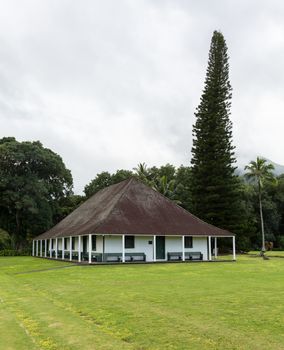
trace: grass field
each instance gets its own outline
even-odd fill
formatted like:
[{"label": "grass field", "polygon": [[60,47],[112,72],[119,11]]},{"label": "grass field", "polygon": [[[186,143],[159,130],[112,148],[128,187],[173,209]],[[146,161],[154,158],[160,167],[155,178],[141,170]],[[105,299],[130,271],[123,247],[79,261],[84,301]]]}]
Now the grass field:
[{"label": "grass field", "polygon": [[[283,257],[284,259],[284,251],[266,251],[265,254],[266,256],[271,257]],[[258,255],[260,254],[260,251],[250,251],[249,254]]]},{"label": "grass field", "polygon": [[256,257],[242,257],[235,263],[200,263],[112,266],[75,266],[65,263],[28,257],[15,257],[0,258],[0,350],[40,349],[46,350],[65,349],[141,349],[179,349],[284,349],[284,258],[275,258],[265,261]]}]

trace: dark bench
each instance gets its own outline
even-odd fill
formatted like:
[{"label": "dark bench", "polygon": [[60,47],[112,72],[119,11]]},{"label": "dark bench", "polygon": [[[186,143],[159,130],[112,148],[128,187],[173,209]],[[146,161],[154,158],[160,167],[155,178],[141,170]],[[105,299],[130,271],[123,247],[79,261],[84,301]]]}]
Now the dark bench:
[{"label": "dark bench", "polygon": [[[203,254],[200,252],[185,252],[185,260],[203,260]],[[168,261],[181,261],[182,259],[182,252],[168,252]]]},{"label": "dark bench", "polygon": [[203,254],[200,252],[189,252],[185,254],[188,254],[189,258],[187,259],[192,260],[203,260]]},{"label": "dark bench", "polygon": [[[102,253],[100,253],[92,252],[91,255],[91,261],[94,262],[102,262]],[[89,259],[89,253],[87,252],[83,252],[82,255],[82,261],[88,261]]]},{"label": "dark bench", "polygon": [[[146,257],[145,253],[125,253],[125,262],[131,262],[142,261],[146,261]],[[107,262],[122,262],[122,253],[105,253],[104,256],[104,261]]]},{"label": "dark bench", "polygon": [[92,263],[93,261],[96,262],[102,262],[102,253],[92,253],[91,255]]},{"label": "dark bench", "polygon": [[[58,250],[57,253],[57,258],[62,258],[62,250]],[[54,257],[55,259],[56,255],[55,253],[56,253],[54,249],[52,251],[52,255],[51,255],[53,259]],[[50,256],[50,250],[48,253],[48,256]]]},{"label": "dark bench", "polygon": [[78,260],[79,254],[78,256],[78,251],[72,251],[72,260]]},{"label": "dark bench", "polygon": [[146,261],[146,257],[145,253],[125,253],[125,262],[129,262],[142,261]]},{"label": "dark bench", "polygon": [[177,261],[182,260],[182,252],[169,252],[167,253],[168,257],[168,261]]},{"label": "dark bench", "polygon": [[69,259],[70,257],[70,251],[64,251],[64,259]]},{"label": "dark bench", "polygon": [[104,253],[104,261],[107,262],[120,262],[122,259],[122,254],[120,253]]}]

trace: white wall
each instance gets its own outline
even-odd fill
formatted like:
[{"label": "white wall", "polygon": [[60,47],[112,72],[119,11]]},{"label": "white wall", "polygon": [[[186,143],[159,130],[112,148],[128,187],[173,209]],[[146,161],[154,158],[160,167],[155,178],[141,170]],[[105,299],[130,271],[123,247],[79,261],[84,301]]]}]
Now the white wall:
[{"label": "white wall", "polygon": [[167,258],[167,253],[170,252],[181,252],[182,250],[182,240],[181,236],[176,237],[172,236],[167,236],[165,240],[165,250],[166,260]]},{"label": "white wall", "polygon": [[[134,248],[125,249],[125,253],[142,253],[142,252],[146,254],[146,261],[153,261],[153,236],[135,236],[135,241]],[[105,235],[105,253],[122,253],[122,235]],[[166,236],[165,241],[165,245],[166,259],[168,252],[182,252],[182,236]],[[195,251],[203,253],[203,259],[208,261],[207,244],[207,237],[193,237],[193,248],[185,248],[185,252]],[[96,252],[103,252],[103,235],[96,235]],[[72,237],[72,241],[75,241],[75,251],[79,250],[78,249],[78,237]],[[62,239],[58,237],[58,250],[62,250]],[[65,237],[65,241],[67,238],[67,250],[69,250],[69,244],[70,242],[69,237]],[[81,236],[81,251],[83,248],[83,236]],[[54,250],[55,248],[55,239],[54,241]],[[152,241],[152,244],[149,244],[149,241]]]},{"label": "white wall", "polygon": [[186,248],[185,251],[192,251],[201,252],[203,255],[203,260],[208,260],[208,252],[207,241],[207,237],[193,237],[193,247],[191,248]]},{"label": "white wall", "polygon": [[62,250],[62,238],[57,238],[57,240],[58,250]]},{"label": "white wall", "polygon": [[[201,252],[203,255],[203,260],[208,260],[207,251],[207,237],[193,237],[193,241],[192,248],[185,248],[185,252]],[[166,236],[165,242],[166,260],[167,258],[167,253],[170,252],[182,252],[182,237],[180,236]]]},{"label": "white wall", "polygon": [[102,253],[103,251],[103,236],[101,236],[97,235],[96,242],[96,252],[98,252]]},{"label": "white wall", "polygon": [[[125,253],[145,253],[146,257],[146,261],[153,261],[153,241],[153,236],[135,236],[134,241],[134,248],[129,248],[125,249]],[[106,235],[105,238],[105,253],[122,253],[122,236],[120,235]],[[152,244],[148,244],[151,240]]]},{"label": "white wall", "polygon": [[[78,251],[78,236],[76,237],[72,237],[72,244],[74,247],[74,251]],[[73,243],[74,242],[76,243]]]},{"label": "white wall", "polygon": [[105,253],[121,253],[122,251],[122,236],[120,235],[106,235],[105,238]]},{"label": "white wall", "polygon": [[[146,261],[153,261],[153,241],[153,236],[135,236],[135,241],[134,248],[130,249],[131,248],[125,249],[126,254],[127,253],[145,253],[146,257]],[[152,244],[148,244],[150,240],[152,243]]]}]

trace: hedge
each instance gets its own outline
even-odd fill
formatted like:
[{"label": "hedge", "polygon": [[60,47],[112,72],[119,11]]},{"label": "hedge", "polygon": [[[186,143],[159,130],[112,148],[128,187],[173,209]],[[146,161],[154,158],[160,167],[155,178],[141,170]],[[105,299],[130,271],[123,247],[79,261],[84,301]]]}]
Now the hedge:
[{"label": "hedge", "polygon": [[31,251],[30,249],[20,250],[4,249],[5,250],[0,250],[0,256],[29,256],[31,255]]}]

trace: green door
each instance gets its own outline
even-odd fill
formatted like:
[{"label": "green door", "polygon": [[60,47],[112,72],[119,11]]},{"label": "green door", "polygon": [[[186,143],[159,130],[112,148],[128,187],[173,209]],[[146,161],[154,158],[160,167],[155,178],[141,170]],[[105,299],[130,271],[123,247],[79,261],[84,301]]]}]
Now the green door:
[{"label": "green door", "polygon": [[165,236],[156,236],[156,259],[165,259]]}]

